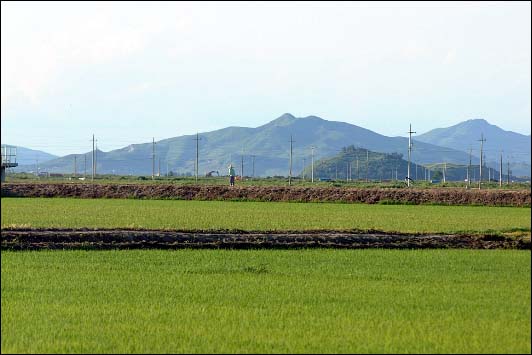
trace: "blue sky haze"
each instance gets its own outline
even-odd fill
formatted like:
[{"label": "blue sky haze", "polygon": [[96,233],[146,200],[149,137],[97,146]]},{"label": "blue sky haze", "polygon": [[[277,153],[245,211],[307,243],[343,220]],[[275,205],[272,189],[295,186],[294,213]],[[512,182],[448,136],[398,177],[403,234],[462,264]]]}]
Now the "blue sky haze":
[{"label": "blue sky haze", "polygon": [[438,2],[274,3],[252,2],[235,3],[159,2],[80,3],[58,2],[1,2],[1,142],[41,149],[59,155],[90,150],[92,132],[98,136],[100,149],[109,150],[130,144],[217,129],[229,126],[260,126],[288,111],[298,117],[316,115],[326,119],[349,122],[389,136],[406,135],[409,122],[418,134],[473,118],[482,118],[507,130],[530,135],[531,101],[531,2]]}]

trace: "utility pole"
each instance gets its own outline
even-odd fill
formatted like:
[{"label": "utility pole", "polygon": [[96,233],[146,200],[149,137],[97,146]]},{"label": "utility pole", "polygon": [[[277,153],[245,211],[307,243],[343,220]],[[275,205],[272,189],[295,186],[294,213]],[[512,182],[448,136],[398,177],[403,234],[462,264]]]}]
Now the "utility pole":
[{"label": "utility pole", "polygon": [[312,146],[311,149],[311,181],[313,184],[314,180],[314,146]]},{"label": "utility pole", "polygon": [[196,142],[196,151],[195,170],[195,178],[196,182],[198,181],[199,165],[199,140],[201,140],[200,136],[199,138],[199,133],[197,133],[195,138],[194,139]]},{"label": "utility pole", "polygon": [[471,178],[470,174],[471,164],[472,154],[472,150],[470,147],[469,152],[469,163],[468,167],[467,172],[468,188],[470,188],[471,184]]},{"label": "utility pole", "polygon": [[499,178],[499,187],[502,187],[502,171],[503,167],[502,156],[502,152],[501,150],[500,157],[500,161]]},{"label": "utility pole", "polygon": [[346,165],[346,182],[349,182],[349,161]]},{"label": "utility pole", "polygon": [[360,179],[359,170],[359,159],[357,154],[356,164],[357,178],[358,181]]},{"label": "utility pole", "polygon": [[408,160],[407,179],[407,186],[410,186],[410,168],[411,156],[412,144],[411,137],[412,133],[416,133],[411,130],[411,123],[410,126],[409,132],[408,151]]},{"label": "utility pole", "polygon": [[292,160],[293,146],[293,142],[292,135],[290,135],[290,157],[289,174],[289,186],[291,186],[292,168]]},{"label": "utility pole", "polygon": [[242,152],[241,159],[241,177],[242,181],[244,180],[243,175],[244,177],[244,156]]},{"label": "utility pole", "polygon": [[511,184],[510,183],[510,164],[509,157],[507,157],[507,185]]},{"label": "utility pole", "polygon": [[483,136],[483,134],[481,134],[481,138],[479,141],[481,142],[480,155],[480,166],[479,185],[479,189],[481,189],[482,178],[482,174],[483,156],[483,142],[487,141],[486,140]]},{"label": "utility pole", "polygon": [[369,180],[368,171],[369,173],[369,151],[370,150],[366,149],[367,156],[366,163],[366,182],[370,181]]},{"label": "utility pole", "polygon": [[444,162],[443,171],[443,183],[447,182],[446,181],[446,162]]},{"label": "utility pole", "polygon": [[96,141],[95,156],[95,176],[97,176],[97,167],[98,155],[97,140]]},{"label": "utility pole", "polygon": [[255,155],[251,155],[252,159],[252,178],[256,177],[255,176]]},{"label": "utility pole", "polygon": [[241,179],[243,182],[244,178],[244,147],[242,147],[241,162]]},{"label": "utility pole", "polygon": [[94,135],[93,133],[93,137],[92,141],[93,145],[92,154],[92,179],[90,180],[94,181],[95,171],[95,140]]},{"label": "utility pole", "polygon": [[152,143],[152,180],[156,179],[155,178],[155,141],[153,136]]}]

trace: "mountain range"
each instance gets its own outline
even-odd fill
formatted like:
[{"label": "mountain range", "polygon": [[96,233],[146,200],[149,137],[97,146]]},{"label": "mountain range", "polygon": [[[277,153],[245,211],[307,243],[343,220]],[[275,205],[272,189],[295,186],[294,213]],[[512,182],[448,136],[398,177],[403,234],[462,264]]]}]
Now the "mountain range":
[{"label": "mountain range", "polygon": [[[241,127],[229,127],[199,134],[199,172],[200,176],[210,171],[218,171],[222,174],[226,174],[227,167],[231,162],[240,174],[243,156],[244,175],[269,176],[281,175],[287,177],[289,166],[290,138],[293,137],[293,175],[299,174],[305,166],[310,165],[312,148],[314,146],[314,160],[333,156],[349,145],[382,153],[398,153],[406,157],[408,148],[408,137],[388,137],[358,126],[344,122],[330,121],[314,116],[299,118],[287,113],[270,122],[257,128]],[[425,164],[446,162],[466,165],[469,161],[468,144],[478,144],[480,125],[480,130],[488,140],[485,145],[489,164],[497,168],[496,154],[491,154],[495,144],[512,148],[512,155],[521,157],[520,164],[512,167],[513,174],[530,176],[530,137],[505,131],[482,120],[471,120],[449,128],[433,130],[424,134],[413,137],[412,161],[419,164]],[[178,174],[193,174],[195,169],[196,143],[196,135],[185,135],[157,141],[155,145],[155,162],[152,161],[152,143],[131,144],[123,148],[107,152],[97,151],[97,173],[110,173],[126,175],[151,175],[153,164],[157,173],[165,174],[168,170]],[[92,152],[59,157],[40,164],[40,171],[72,173],[74,168],[74,157],[76,157],[77,171],[82,173],[86,164],[89,175],[92,162]],[[17,171],[34,171],[35,164],[21,165]],[[473,150],[473,164],[478,164],[478,153]]]}]

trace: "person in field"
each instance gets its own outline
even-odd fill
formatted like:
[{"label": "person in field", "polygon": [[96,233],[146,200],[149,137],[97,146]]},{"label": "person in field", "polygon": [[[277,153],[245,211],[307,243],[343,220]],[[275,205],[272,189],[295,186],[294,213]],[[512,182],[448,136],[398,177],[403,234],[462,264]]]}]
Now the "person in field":
[{"label": "person in field", "polygon": [[235,170],[231,163],[228,168],[229,168],[230,185],[230,186],[234,186],[235,176]]}]

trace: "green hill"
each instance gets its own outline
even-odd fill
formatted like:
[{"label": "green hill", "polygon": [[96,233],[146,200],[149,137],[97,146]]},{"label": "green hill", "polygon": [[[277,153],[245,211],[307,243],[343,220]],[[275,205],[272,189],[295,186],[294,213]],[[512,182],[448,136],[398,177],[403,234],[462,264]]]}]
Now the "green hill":
[{"label": "green hill", "polygon": [[[332,157],[315,161],[314,168],[314,179],[346,180],[348,178],[351,180],[404,180],[407,175],[408,167],[408,162],[404,159],[402,154],[396,153],[380,153],[356,147],[352,145],[347,147],[342,148],[341,152]],[[425,167],[411,163],[411,178],[415,180],[415,178],[423,179]],[[307,178],[311,176],[311,164],[305,168],[302,174]]]},{"label": "green hill", "polygon": [[[349,180],[404,180],[407,175],[408,167],[408,162],[404,159],[402,154],[394,153],[379,153],[352,146],[348,146],[342,149],[340,153],[332,157],[315,161],[314,166],[314,179],[346,180],[349,176]],[[466,181],[468,174],[468,165],[445,163],[438,163],[419,165],[411,162],[411,170],[410,177],[414,180],[422,180],[443,181],[445,176],[445,181]],[[499,181],[499,171],[484,165],[483,170],[483,181]],[[472,181],[478,181],[480,174],[479,165],[471,165],[469,172]],[[311,165],[307,165],[300,176],[309,179],[311,175]],[[507,179],[506,171],[503,170],[503,182]],[[513,180],[517,179],[512,176]]]}]

